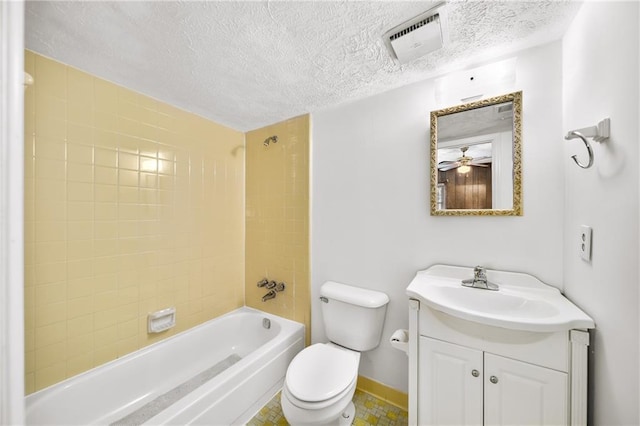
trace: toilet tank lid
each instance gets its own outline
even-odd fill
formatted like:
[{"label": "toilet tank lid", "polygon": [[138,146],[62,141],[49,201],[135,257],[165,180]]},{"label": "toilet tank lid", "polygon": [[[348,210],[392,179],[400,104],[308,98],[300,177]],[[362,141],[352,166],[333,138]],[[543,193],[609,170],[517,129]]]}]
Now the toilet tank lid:
[{"label": "toilet tank lid", "polygon": [[378,308],[386,305],[389,301],[388,295],[382,292],[367,289],[339,283],[332,281],[327,281],[322,285],[320,290],[321,296],[328,298],[355,305],[368,308]]}]

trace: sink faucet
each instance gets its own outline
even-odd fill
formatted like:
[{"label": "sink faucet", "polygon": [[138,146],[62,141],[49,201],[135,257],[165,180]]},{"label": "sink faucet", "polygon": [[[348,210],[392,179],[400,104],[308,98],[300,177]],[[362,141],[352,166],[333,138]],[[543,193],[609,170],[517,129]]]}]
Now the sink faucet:
[{"label": "sink faucet", "polygon": [[481,266],[476,266],[474,269],[474,276],[472,279],[468,279],[462,280],[462,285],[468,287],[488,290],[497,291],[499,288],[497,284],[488,281],[486,275],[486,270]]}]

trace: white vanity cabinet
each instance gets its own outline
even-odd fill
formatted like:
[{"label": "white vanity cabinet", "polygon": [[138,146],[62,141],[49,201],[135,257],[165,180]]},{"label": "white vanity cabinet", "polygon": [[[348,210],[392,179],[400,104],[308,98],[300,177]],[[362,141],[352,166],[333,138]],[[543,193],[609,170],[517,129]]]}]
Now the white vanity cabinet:
[{"label": "white vanity cabinet", "polygon": [[417,410],[421,425],[483,425],[483,352],[476,350],[430,338],[421,336],[419,341],[418,400]]},{"label": "white vanity cabinet", "polygon": [[418,416],[422,425],[565,425],[568,421],[568,374],[550,369],[431,338],[420,336],[420,363],[418,383]]},{"label": "white vanity cabinet", "polygon": [[553,288],[526,274],[487,270],[487,278],[500,286],[498,291],[463,287],[460,280],[473,276],[473,268],[437,265],[418,273],[407,289],[409,299],[409,425],[536,425],[540,426],[587,425],[587,359],[590,329],[596,327],[592,319]]}]

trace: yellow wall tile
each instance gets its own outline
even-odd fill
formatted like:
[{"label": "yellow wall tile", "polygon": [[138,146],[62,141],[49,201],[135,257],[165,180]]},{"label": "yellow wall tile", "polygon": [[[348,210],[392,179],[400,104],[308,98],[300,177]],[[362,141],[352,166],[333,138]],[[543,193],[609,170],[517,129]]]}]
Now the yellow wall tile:
[{"label": "yellow wall tile", "polygon": [[67,143],[67,161],[75,163],[83,164],[88,166],[92,166],[93,158],[93,146],[81,145],[76,144],[72,143]]},{"label": "yellow wall tile", "polygon": [[112,345],[108,345],[98,348],[94,352],[94,365],[100,365],[116,359],[118,355],[116,344],[115,343]]},{"label": "yellow wall tile", "polygon": [[71,201],[67,203],[67,220],[71,222],[74,221],[92,221],[94,217],[94,203],[90,202],[71,202]]},{"label": "yellow wall tile", "polygon": [[94,90],[95,98],[94,96],[96,110],[109,112],[114,115],[117,111],[118,103],[117,86],[109,82],[100,79],[94,78]]},{"label": "yellow wall tile", "polygon": [[66,261],[66,242],[62,241],[40,241],[35,244],[35,263],[40,264],[55,262],[61,262]]},{"label": "yellow wall tile", "polygon": [[35,221],[40,222],[53,222],[66,221],[67,219],[66,213],[67,209],[66,203],[52,200],[51,201],[43,200],[36,198],[35,203]]},{"label": "yellow wall tile", "polygon": [[85,125],[88,124],[94,125],[94,116],[93,109],[89,108],[84,104],[71,102],[67,102],[66,109],[68,123],[80,123]]},{"label": "yellow wall tile", "polygon": [[[64,282],[67,278],[66,269],[66,262],[53,262],[51,263],[46,263],[36,264],[35,273],[35,279],[34,281],[37,286],[44,285],[52,286],[54,285],[58,285],[64,288]],[[48,297],[54,297],[58,291],[57,289]],[[36,296],[36,302],[40,296],[37,291]],[[52,300],[47,299],[49,304]],[[64,295],[60,296],[64,298]]]},{"label": "yellow wall tile", "polygon": [[[118,151],[113,149],[94,148],[94,164],[97,166],[104,166],[113,168],[117,167]],[[113,183],[116,184],[115,180]]]},{"label": "yellow wall tile", "polygon": [[35,351],[35,366],[36,370],[41,369],[45,367],[65,361],[67,354],[67,346],[65,341],[58,343],[43,347]]},{"label": "yellow wall tile", "polygon": [[69,221],[67,227],[67,241],[82,240],[92,239],[94,236],[94,223],[91,219],[90,221]]},{"label": "yellow wall tile", "polygon": [[[113,179],[113,184],[101,184],[96,180],[94,186],[94,199],[96,203],[104,204],[109,203],[117,203],[117,187],[115,184],[117,181],[117,173],[115,169],[111,172],[107,170],[100,170],[100,167],[96,167],[95,172],[95,176],[101,176],[101,181],[107,182],[108,180],[110,183]],[[117,218],[117,215],[111,216],[105,213],[99,213],[99,209],[97,207],[94,214],[96,219],[101,218],[104,220]],[[105,206],[102,204],[101,208]]]},{"label": "yellow wall tile", "polygon": [[[310,154],[309,135],[309,115],[295,118],[246,133],[246,204],[245,303],[250,306],[304,323],[307,330],[307,343],[310,343],[310,315],[309,236],[308,228],[309,216],[308,158]],[[285,292],[266,302],[262,302],[261,297],[267,292],[262,288],[257,288],[255,283],[266,277],[271,280],[284,281],[287,285]],[[278,136],[278,142],[265,147],[263,141],[273,135]],[[289,188],[300,188],[296,191],[285,191]]]},{"label": "yellow wall tile", "polygon": [[[115,201],[116,197],[115,196],[116,190],[115,186],[118,182],[118,174],[116,168],[96,166],[94,167],[95,196],[96,201]],[[102,187],[102,185],[114,185],[113,187],[107,188]],[[100,187],[101,192],[97,191]]]},{"label": "yellow wall tile", "polygon": [[54,384],[65,379],[66,377],[66,362],[62,362],[40,369],[36,369],[34,374],[35,378],[35,386],[36,390],[44,388]]},{"label": "yellow wall tile", "polygon": [[62,181],[42,179],[35,179],[35,200],[38,202],[46,202],[50,200],[57,202],[59,202],[66,199],[67,187],[66,182]]},{"label": "yellow wall tile", "polygon": [[36,161],[35,172],[35,177],[38,179],[47,179],[64,180],[66,176],[66,161],[54,160],[43,158]]},{"label": "yellow wall tile", "polygon": [[67,295],[69,299],[72,299],[81,297],[85,297],[93,294],[94,290],[93,280],[91,276],[90,278],[83,278],[68,280],[67,285]]},{"label": "yellow wall tile", "polygon": [[[244,143],[244,135],[28,51],[25,55],[25,68],[31,67],[36,83],[25,93],[25,151],[26,157],[25,226],[25,335],[28,339],[25,384],[29,393],[121,356],[144,345],[174,335],[175,331],[148,337],[145,322],[147,313],[173,305],[178,308],[177,330],[184,330],[242,305],[242,298],[228,296],[244,292],[244,257],[228,255],[229,250],[243,251],[243,228],[244,159],[231,151]],[[189,273],[199,282],[198,294],[189,292]],[[196,272],[205,264],[215,266],[207,275]],[[213,309],[216,293],[226,302]],[[213,178],[213,166],[226,170]],[[204,261],[206,251],[220,253]],[[210,295],[205,304],[200,299],[203,293]],[[205,193],[211,208],[205,212]],[[224,216],[216,212],[224,205]],[[175,174],[183,178],[179,186]],[[205,245],[217,247],[205,251]]]},{"label": "yellow wall tile", "polygon": [[39,221],[35,223],[35,235],[38,241],[66,241],[66,222],[46,221]]},{"label": "yellow wall tile", "polygon": [[65,121],[66,117],[66,101],[64,97],[59,97],[53,96],[46,92],[37,92],[35,98],[35,111],[38,116],[41,114],[46,114],[47,118],[54,118]]},{"label": "yellow wall tile", "polygon": [[62,140],[66,139],[67,131],[66,120],[46,115],[45,111],[43,116],[38,115],[33,125],[35,130],[36,137],[45,137]]},{"label": "yellow wall tile", "polygon": [[[66,158],[66,145],[64,140],[60,140],[52,139],[45,137],[39,137],[36,144],[34,144],[38,147],[38,151],[34,154],[39,158],[46,158],[56,160],[60,160],[64,161]],[[26,151],[24,155],[27,155]]]},{"label": "yellow wall tile", "polygon": [[94,358],[93,351],[79,355],[67,357],[66,375],[73,376],[81,373],[90,369],[94,366]]},{"label": "yellow wall tile", "polygon": [[67,142],[82,144],[92,144],[94,134],[93,130],[93,126],[82,123],[80,124],[68,121],[67,120],[66,136]]},{"label": "yellow wall tile", "polygon": [[67,300],[67,313],[68,319],[72,319],[88,315],[94,311],[94,300],[93,296],[85,296],[72,299]]},{"label": "yellow wall tile", "polygon": [[67,302],[65,301],[49,304],[44,304],[38,307],[37,311],[35,313],[35,327],[39,327],[65,320],[67,316]]},{"label": "yellow wall tile", "polygon": [[69,162],[67,166],[67,181],[84,182],[91,183],[94,181],[93,172],[93,166],[90,164],[78,164]]},{"label": "yellow wall tile", "polygon": [[90,111],[92,109],[94,102],[94,78],[90,75],[70,67],[66,67],[67,69],[66,76],[67,74],[67,97],[68,101],[84,105],[85,109]]},{"label": "yellow wall tile", "polygon": [[77,316],[73,318],[67,320],[67,338],[69,339],[74,337],[93,334],[94,326],[93,327],[94,322],[93,315],[91,314],[81,316]]},{"label": "yellow wall tile", "polygon": [[94,265],[93,259],[85,259],[81,260],[71,260],[67,261],[67,275],[68,279],[73,279],[84,278],[93,276],[94,270],[93,271]]},{"label": "yellow wall tile", "polygon": [[118,152],[118,167],[121,169],[127,169],[137,171],[139,168],[139,164],[138,162],[139,158],[137,154],[133,154],[125,152]]},{"label": "yellow wall tile", "polygon": [[[109,132],[116,132],[118,129],[118,119],[116,114],[111,113],[103,111],[96,109],[94,112],[94,118],[95,126],[96,130],[103,130]],[[96,131],[96,136],[98,133]]]},{"label": "yellow wall tile", "polygon": [[[101,276],[114,274],[118,271],[120,263],[120,258],[118,257],[117,252],[110,256],[102,256],[94,258],[94,279]],[[98,256],[98,254],[95,255]]]},{"label": "yellow wall tile", "polygon": [[25,354],[25,369],[30,371],[34,371],[35,369],[35,350],[27,350]]},{"label": "yellow wall tile", "polygon": [[138,343],[138,336],[133,336],[123,339],[118,339],[117,344],[116,342],[118,356],[122,356],[135,351],[140,347]]},{"label": "yellow wall tile", "polygon": [[67,260],[70,261],[88,259],[94,257],[94,243],[93,239],[86,239],[72,240],[70,239],[67,243]]},{"label": "yellow wall tile", "polygon": [[93,201],[93,184],[85,182],[75,182],[67,181],[67,201]]},{"label": "yellow wall tile", "polygon": [[48,325],[35,328],[35,349],[37,350],[46,346],[65,341],[66,339],[66,321],[60,321]]},{"label": "yellow wall tile", "polygon": [[66,92],[67,86],[66,75],[68,67],[63,64],[36,54],[35,55],[35,74],[34,79],[37,79],[39,89],[48,95],[66,99]]}]

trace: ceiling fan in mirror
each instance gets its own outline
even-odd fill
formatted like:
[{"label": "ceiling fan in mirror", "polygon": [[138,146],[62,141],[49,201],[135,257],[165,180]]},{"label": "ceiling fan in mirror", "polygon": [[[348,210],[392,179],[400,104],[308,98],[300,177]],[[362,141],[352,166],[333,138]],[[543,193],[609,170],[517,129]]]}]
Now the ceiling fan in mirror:
[{"label": "ceiling fan in mirror", "polygon": [[467,145],[460,148],[462,155],[454,161],[441,161],[438,165],[438,171],[448,171],[456,168],[458,173],[468,173],[471,169],[472,166],[477,167],[488,167],[493,159],[489,156],[473,157],[465,155],[469,148]]}]

